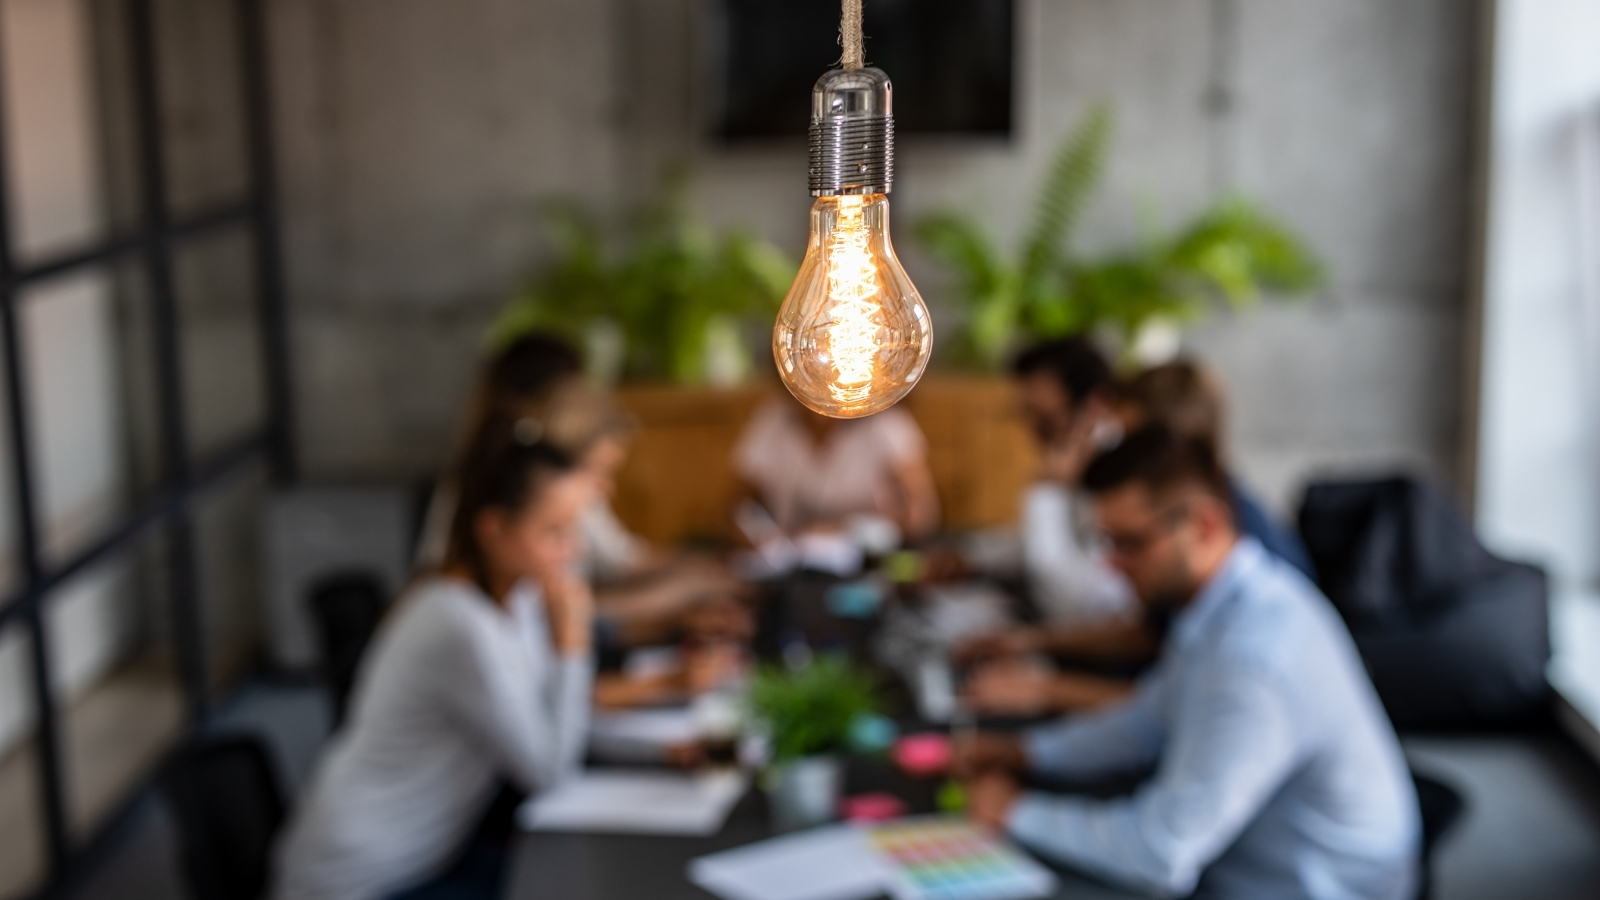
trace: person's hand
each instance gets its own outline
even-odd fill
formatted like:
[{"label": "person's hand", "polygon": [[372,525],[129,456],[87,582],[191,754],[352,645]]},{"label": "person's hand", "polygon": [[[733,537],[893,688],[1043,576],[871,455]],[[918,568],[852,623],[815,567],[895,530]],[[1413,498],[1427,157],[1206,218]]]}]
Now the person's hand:
[{"label": "person's hand", "polygon": [[1127,698],[1134,691],[1136,682],[1126,679],[1110,678],[1080,673],[1064,672],[1054,675],[1052,690],[1052,706],[1056,711],[1065,712],[1088,710],[1119,702]]},{"label": "person's hand", "polygon": [[738,601],[726,598],[702,602],[685,612],[682,621],[683,630],[691,637],[711,641],[741,643],[749,641],[753,636],[755,628],[754,618],[749,609]]},{"label": "person's hand", "polygon": [[684,687],[690,694],[699,694],[721,687],[743,671],[745,661],[742,648],[735,644],[718,643],[699,647],[685,648],[682,674]]},{"label": "person's hand", "polygon": [[971,576],[972,568],[960,552],[950,547],[935,547],[923,552],[922,581],[929,583],[938,583],[962,580]]},{"label": "person's hand", "polygon": [[703,745],[697,741],[670,745],[666,747],[663,755],[664,761],[670,767],[682,770],[687,770],[699,768],[706,763],[706,755]]},{"label": "person's hand", "polygon": [[1010,811],[1021,793],[1016,780],[1011,774],[995,771],[988,771],[975,776],[966,786],[968,815],[979,823],[996,830],[1003,830]]},{"label": "person's hand", "polygon": [[998,770],[1012,772],[1021,771],[1026,768],[1026,758],[1019,738],[1015,735],[981,732],[971,735],[958,735],[952,739],[950,770],[957,778],[971,778],[982,772]]},{"label": "person's hand", "polygon": [[677,570],[670,578],[677,603],[685,606],[707,601],[742,597],[750,592],[749,586],[731,573],[725,567],[708,564],[696,564]]},{"label": "person's hand", "polygon": [[968,681],[963,692],[963,698],[972,709],[992,715],[1027,717],[1042,715],[1057,711],[1055,673],[1040,666],[1013,662],[1002,662],[985,666],[977,671]]},{"label": "person's hand", "polygon": [[962,640],[952,651],[953,660],[959,665],[967,665],[999,657],[1024,655],[1038,650],[1038,635],[1034,629],[1016,628],[979,634]]},{"label": "person's hand", "polygon": [[1043,450],[1038,477],[1043,479],[1069,485],[1075,485],[1081,480],[1082,474],[1098,448],[1096,436],[1101,417],[1092,410],[1087,408],[1079,411],[1065,431],[1051,439]]},{"label": "person's hand", "polygon": [[558,653],[564,656],[581,655],[590,652],[593,635],[593,597],[586,582],[570,575],[564,574],[543,580],[541,586],[546,606],[552,640]]}]

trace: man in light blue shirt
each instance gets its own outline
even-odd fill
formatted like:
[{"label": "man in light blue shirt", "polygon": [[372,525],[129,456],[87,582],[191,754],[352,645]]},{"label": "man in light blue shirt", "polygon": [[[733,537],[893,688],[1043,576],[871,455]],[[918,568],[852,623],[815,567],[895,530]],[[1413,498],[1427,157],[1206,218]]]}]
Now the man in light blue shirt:
[{"label": "man in light blue shirt", "polygon": [[[1420,829],[1416,797],[1401,750],[1345,628],[1327,601],[1301,573],[1234,531],[1226,479],[1209,448],[1155,426],[1137,432],[1093,463],[1084,477],[1115,565],[1127,575],[1144,604],[1173,616],[1162,659],[1128,700],[1096,712],[1012,736],[981,734],[957,749],[957,770],[968,773],[971,815],[1011,834],[1044,855],[1154,895],[1241,898],[1347,898],[1409,900],[1416,892]],[[1020,791],[1012,771],[1083,781],[1153,767],[1156,774],[1129,797],[1105,800]]]}]

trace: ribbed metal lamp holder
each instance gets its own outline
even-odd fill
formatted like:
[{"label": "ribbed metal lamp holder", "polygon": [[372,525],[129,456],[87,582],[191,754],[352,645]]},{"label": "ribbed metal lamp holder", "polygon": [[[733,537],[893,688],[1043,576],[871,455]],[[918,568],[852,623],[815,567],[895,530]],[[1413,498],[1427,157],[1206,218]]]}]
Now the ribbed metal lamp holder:
[{"label": "ribbed metal lamp holder", "polygon": [[892,85],[887,75],[877,68],[863,67],[854,69],[832,69],[822,75],[813,87],[809,136],[809,185],[812,196],[888,193],[892,187],[894,142]]},{"label": "ribbed metal lamp holder", "polygon": [[894,151],[893,115],[851,117],[835,116],[812,120],[809,132],[809,183],[812,196],[829,196],[847,194],[889,193],[892,187]]}]

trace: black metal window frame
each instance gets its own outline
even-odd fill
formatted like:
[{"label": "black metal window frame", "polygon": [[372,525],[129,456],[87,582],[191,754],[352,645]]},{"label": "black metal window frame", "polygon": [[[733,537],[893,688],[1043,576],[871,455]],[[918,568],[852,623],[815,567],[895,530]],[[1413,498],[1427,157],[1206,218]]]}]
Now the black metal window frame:
[{"label": "black metal window frame", "polygon": [[[54,590],[77,574],[127,548],[153,528],[165,525],[174,648],[190,728],[203,724],[211,708],[201,614],[193,508],[198,497],[240,467],[266,459],[277,482],[295,477],[287,329],[276,208],[263,0],[235,0],[250,189],[241,199],[193,216],[175,217],[169,208],[153,0],[128,0],[134,132],[141,209],[136,229],[29,266],[16,263],[7,184],[0,177],[0,349],[11,467],[22,586],[0,604],[0,629],[20,620],[30,643],[40,799],[47,857],[45,895],[64,884],[75,865],[101,844],[122,815],[115,812],[75,844],[68,812],[60,713],[52,688],[52,668],[43,614]],[[161,450],[162,487],[85,548],[56,565],[43,556],[18,309],[23,289],[56,276],[131,259],[140,262],[148,282],[155,347],[155,390]],[[256,300],[265,371],[265,423],[205,460],[190,458],[181,359],[181,333],[173,273],[174,252],[181,244],[230,227],[249,228],[254,241]],[[5,172],[5,133],[0,127],[0,172]],[[140,792],[135,789],[124,802],[122,814]]]}]

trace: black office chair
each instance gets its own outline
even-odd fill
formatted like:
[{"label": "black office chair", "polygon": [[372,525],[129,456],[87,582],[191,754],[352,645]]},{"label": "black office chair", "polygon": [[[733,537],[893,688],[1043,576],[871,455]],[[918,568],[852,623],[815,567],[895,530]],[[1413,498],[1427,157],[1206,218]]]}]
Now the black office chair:
[{"label": "black office chair", "polygon": [[1413,769],[1411,773],[1419,801],[1422,823],[1422,854],[1418,900],[1430,900],[1432,893],[1431,865],[1433,852],[1437,843],[1454,825],[1464,811],[1465,801],[1460,793],[1447,784],[1417,772]]},{"label": "black office chair", "polygon": [[331,696],[335,728],[343,721],[349,697],[362,656],[383,614],[386,604],[386,595],[379,578],[367,572],[345,572],[326,577],[315,584],[310,593],[309,604],[313,620],[316,624],[322,657],[322,675]]},{"label": "black office chair", "polygon": [[160,777],[161,789],[171,809],[179,831],[182,866],[193,900],[256,900],[266,894],[272,843],[285,818],[284,802],[269,753],[260,738],[247,734],[200,737],[179,748],[168,761]]}]

